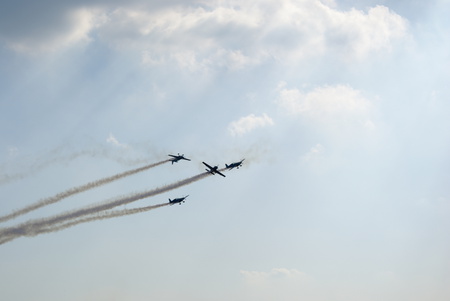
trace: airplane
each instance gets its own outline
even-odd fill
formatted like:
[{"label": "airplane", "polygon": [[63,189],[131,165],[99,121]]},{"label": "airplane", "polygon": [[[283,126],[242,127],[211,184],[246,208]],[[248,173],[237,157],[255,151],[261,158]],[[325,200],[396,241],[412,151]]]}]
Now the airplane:
[{"label": "airplane", "polygon": [[218,166],[215,166],[213,167],[204,162],[201,162],[210,169],[205,170],[212,174],[215,175],[213,174],[218,174],[224,177],[227,177],[219,171],[218,170]]},{"label": "airplane", "polygon": [[180,155],[178,152],[178,155],[173,155],[169,154],[168,156],[174,157],[172,158],[174,159],[170,159],[172,163],[172,166],[175,161],[175,163],[179,161],[179,160],[183,160],[192,161],[189,159],[184,157],[184,154]]},{"label": "airplane", "polygon": [[180,205],[182,204],[180,203],[186,202],[183,200],[189,196],[189,195],[184,196],[186,197],[176,198],[172,200],[169,197],[169,201],[170,205],[173,205],[177,203]]},{"label": "airplane", "polygon": [[240,162],[236,162],[232,163],[229,165],[225,164],[226,166],[226,168],[230,169],[230,170],[234,168],[240,169],[238,168],[242,166],[242,162],[246,159],[242,159]]}]

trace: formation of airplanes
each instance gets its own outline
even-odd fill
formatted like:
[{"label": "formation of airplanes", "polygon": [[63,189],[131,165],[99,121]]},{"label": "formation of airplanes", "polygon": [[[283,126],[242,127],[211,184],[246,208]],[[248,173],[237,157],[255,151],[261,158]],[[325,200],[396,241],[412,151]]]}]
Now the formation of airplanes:
[{"label": "formation of airplanes", "polygon": [[[226,177],[225,175],[218,170],[218,166],[212,166],[206,163],[207,162],[201,162],[208,168],[205,170],[213,175],[218,174],[224,177]],[[169,156],[173,158],[169,160],[173,163],[171,164],[178,162],[179,160],[183,160],[192,161],[184,156],[184,154],[180,155],[178,152],[178,155],[173,155],[169,154],[168,156]],[[245,159],[240,160],[242,161],[234,162],[229,164],[225,164],[225,168],[230,170],[234,168],[240,169],[238,168],[242,166],[242,164]],[[185,199],[190,195],[186,195],[185,197],[176,198],[172,200],[169,197],[169,201],[170,205],[173,205],[177,203],[180,205],[185,202]]]}]

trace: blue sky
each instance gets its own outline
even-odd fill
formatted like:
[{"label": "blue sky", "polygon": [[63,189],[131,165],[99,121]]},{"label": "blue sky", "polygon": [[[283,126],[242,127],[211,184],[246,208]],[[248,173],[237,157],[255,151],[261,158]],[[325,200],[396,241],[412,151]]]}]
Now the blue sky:
[{"label": "blue sky", "polygon": [[0,246],[0,298],[6,300],[300,300],[448,300],[450,296],[450,213],[449,167],[450,135],[448,131],[450,39],[447,1],[353,1],[349,0],[217,1],[48,1],[41,2],[19,1],[0,3],[0,172],[1,216],[78,185],[168,158],[166,154],[182,152],[193,161],[166,164],[74,196],[1,224],[6,227],[169,184],[203,172],[202,161],[221,165],[246,158],[242,169],[229,171],[226,178],[212,176],[183,187],[118,208],[128,209],[163,203],[169,198],[191,195],[182,206],[165,207],[139,214],[81,224],[61,231],[30,237],[21,237]]}]

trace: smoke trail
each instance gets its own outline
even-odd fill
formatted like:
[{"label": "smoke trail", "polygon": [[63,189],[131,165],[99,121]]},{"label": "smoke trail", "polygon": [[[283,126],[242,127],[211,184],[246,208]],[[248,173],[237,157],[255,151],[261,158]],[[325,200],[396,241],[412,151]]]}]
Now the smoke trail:
[{"label": "smoke trail", "polygon": [[63,199],[99,186],[104,185],[123,178],[146,170],[160,165],[172,160],[168,159],[163,161],[162,161],[131,170],[121,173],[105,178],[96,181],[90,182],[84,185],[72,188],[57,194],[51,197],[42,200],[6,215],[0,217],[0,223],[4,222],[43,207],[57,202]]},{"label": "smoke trail", "polygon": [[13,237],[12,236],[8,237],[2,238],[0,240],[0,245],[8,242],[16,238],[17,237]]},{"label": "smoke trail", "polygon": [[[86,150],[75,152],[65,156],[60,154],[63,150],[63,146],[60,146],[50,151],[46,155],[31,156],[27,156],[17,159],[21,162],[28,161],[32,162],[30,166],[27,167],[27,171],[10,174],[0,174],[0,185],[6,184],[6,183],[21,179],[34,174],[56,163],[58,163],[70,161],[79,157],[87,155],[94,156],[97,154],[101,154],[102,152],[98,150]],[[2,171],[6,170],[7,164],[2,164],[0,168]]]},{"label": "smoke trail", "polygon": [[[20,158],[21,162],[29,160],[29,161],[34,162],[27,168],[30,169],[26,172],[10,174],[0,174],[0,185],[16,180],[24,178],[28,175],[30,175],[54,163],[58,159],[57,155],[61,150],[61,146],[47,153],[49,155],[34,157],[28,156]],[[0,165],[0,169],[2,172],[7,169],[7,164]],[[10,149],[10,155],[16,153],[18,149],[11,147],[12,151]]]},{"label": "smoke trail", "polygon": [[[170,203],[163,203],[161,204],[131,209],[116,210],[118,211],[100,212],[96,214],[98,215],[89,216],[64,223],[60,225],[40,228],[33,231],[29,231],[25,236],[35,236],[41,234],[60,231],[67,228],[83,223],[119,217],[145,212],[165,206],[170,205]],[[0,239],[0,245],[10,241],[18,237],[14,236],[7,236],[4,238]]]},{"label": "smoke trail", "polygon": [[116,210],[118,211],[101,212],[93,216],[89,216],[65,223],[64,224],[46,228],[42,228],[33,233],[35,235],[28,235],[33,236],[40,234],[59,231],[79,224],[84,223],[100,220],[108,219],[113,218],[145,212],[155,209],[170,205],[170,203],[163,203],[161,204],[131,209]]},{"label": "smoke trail", "polygon": [[[19,157],[15,157],[15,160],[21,163],[26,162],[31,163],[25,168],[28,170],[14,173],[4,173],[8,168],[9,163],[0,164],[0,186],[8,183],[28,177],[48,167],[57,163],[63,163],[71,161],[80,157],[89,156],[95,158],[99,157],[113,160],[121,164],[130,166],[140,164],[148,164],[150,163],[147,157],[131,159],[126,157],[129,151],[112,152],[103,146],[96,146],[90,149],[81,150],[65,154],[65,150],[68,146],[59,146],[52,150],[51,150],[44,154],[36,155],[31,155]],[[144,151],[146,154],[150,152],[154,153],[154,149],[147,149]],[[17,168],[18,163],[13,166]]]},{"label": "smoke trail", "polygon": [[22,236],[32,236],[41,229],[49,227],[88,215],[94,214],[106,210],[111,209],[118,206],[127,204],[141,199],[150,197],[187,185],[200,180],[210,175],[208,172],[204,172],[195,176],[158,188],[151,190],[119,198],[109,202],[68,212],[53,217],[26,222],[18,226],[5,228],[0,231],[0,245],[3,240],[11,241],[9,240]]}]

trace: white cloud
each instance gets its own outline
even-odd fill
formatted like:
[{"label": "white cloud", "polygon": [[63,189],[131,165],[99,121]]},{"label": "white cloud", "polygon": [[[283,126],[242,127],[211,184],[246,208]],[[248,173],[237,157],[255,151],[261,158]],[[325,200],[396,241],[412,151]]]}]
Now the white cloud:
[{"label": "white cloud", "polygon": [[367,15],[360,11],[353,9],[347,12],[330,12],[327,21],[329,27],[326,34],[327,43],[329,48],[340,53],[340,55],[348,59],[355,57],[359,59],[363,58],[372,53],[382,50],[391,50],[393,42],[406,36],[407,28],[407,21],[400,16],[390,11],[387,7],[381,6],[376,6],[368,10]]},{"label": "white cloud", "polygon": [[247,271],[243,270],[239,272],[243,278],[246,295],[250,300],[297,300],[305,298],[309,300],[317,300],[309,298],[317,294],[314,288],[313,278],[295,269],[275,268],[268,272],[254,271]]},{"label": "white cloud", "polygon": [[[400,40],[407,35],[407,21],[384,6],[377,6],[364,11],[354,9],[347,11],[339,10],[332,0],[271,0],[252,2],[226,0],[224,1],[177,5],[169,4],[156,7],[149,5],[138,6],[124,2],[114,6],[92,4],[87,6],[74,8],[63,5],[41,13],[45,17],[20,24],[10,20],[5,25],[17,27],[16,31],[4,33],[7,44],[17,51],[28,52],[51,51],[91,41],[90,33],[98,28],[98,35],[102,40],[121,49],[134,48],[141,52],[145,51],[147,55],[180,64],[180,68],[191,68],[192,64],[183,64],[187,52],[190,59],[208,69],[213,66],[225,66],[233,69],[248,65],[260,63],[268,59],[274,59],[288,63],[327,53],[346,59],[362,59],[374,52],[390,49],[395,41]],[[31,23],[37,28],[29,28]],[[149,63],[155,60],[144,60]]]},{"label": "white cloud", "polygon": [[274,268],[268,272],[255,271],[251,271],[241,270],[240,272],[246,282],[247,281],[253,283],[258,283],[266,281],[270,281],[276,279],[292,279],[303,280],[307,278],[306,274],[294,269],[278,268]]},{"label": "white cloud", "polygon": [[261,63],[269,59],[274,59],[288,64],[314,56],[329,54],[343,60],[363,59],[375,52],[390,50],[394,42],[407,36],[407,21],[384,6],[378,6],[371,8],[366,12],[354,9],[349,11],[338,10],[333,1],[288,0],[278,1],[272,0],[247,3],[229,0],[206,4],[201,7],[187,6],[180,6],[156,10],[137,9],[125,6],[117,9],[109,15],[109,22],[101,28],[101,37],[120,48],[137,48],[146,54],[142,61],[149,64],[172,62],[185,69],[192,71],[206,71],[214,67],[224,67],[236,69]]},{"label": "white cloud", "polygon": [[318,87],[308,92],[304,92],[298,89],[289,89],[285,88],[281,85],[277,102],[288,114],[299,115],[319,124],[331,127],[358,127],[370,129],[375,129],[375,125],[371,118],[373,107],[372,103],[362,95],[360,91],[354,89],[347,85],[337,85],[329,86],[329,85]]},{"label": "white cloud", "polygon": [[8,155],[11,157],[15,157],[19,152],[18,148],[14,146],[9,146],[7,150],[8,151]]},{"label": "white cloud", "polygon": [[106,140],[106,142],[107,142],[115,146],[123,148],[129,147],[125,144],[123,144],[119,142],[115,136],[114,137],[112,133],[111,132]]},{"label": "white cloud", "polygon": [[65,14],[63,24],[53,24],[52,29],[43,30],[43,32],[38,35],[27,35],[19,37],[14,37],[7,39],[8,46],[18,52],[33,54],[44,52],[50,52],[58,50],[62,48],[70,47],[82,43],[87,43],[91,41],[89,34],[93,29],[98,27],[106,21],[105,13],[98,9],[79,8],[74,10],[70,11]]},{"label": "white cloud", "polygon": [[134,49],[145,54],[144,63],[164,62],[172,62],[190,71],[207,70],[214,67],[226,67],[232,70],[274,59],[288,64],[314,56],[329,54],[345,60],[362,59],[375,52],[391,49],[394,43],[407,35],[407,21],[384,6],[377,6],[364,11],[354,9],[347,11],[338,10],[334,1],[290,0],[273,0],[250,2],[227,0],[211,3],[177,5],[162,5],[158,8],[142,6],[138,8],[134,5],[126,3],[114,7],[102,6],[87,6],[83,8],[65,8],[65,11],[53,10],[51,17],[57,20],[53,23],[40,20],[41,29],[16,36],[8,34],[7,42],[10,47],[24,52],[50,51],[90,41],[92,31],[96,30],[101,40],[120,49]]},{"label": "white cloud", "polygon": [[322,156],[325,152],[325,148],[321,144],[317,144],[313,147],[311,147],[311,148],[308,153],[307,153],[302,157],[304,161],[308,161],[308,162],[318,158],[318,157]]},{"label": "white cloud", "polygon": [[228,127],[229,133],[233,136],[241,136],[247,133],[252,131],[257,128],[275,125],[273,121],[268,115],[264,114],[260,117],[253,115],[255,114],[250,114],[249,116],[243,117],[236,121],[231,122],[231,123]]}]

